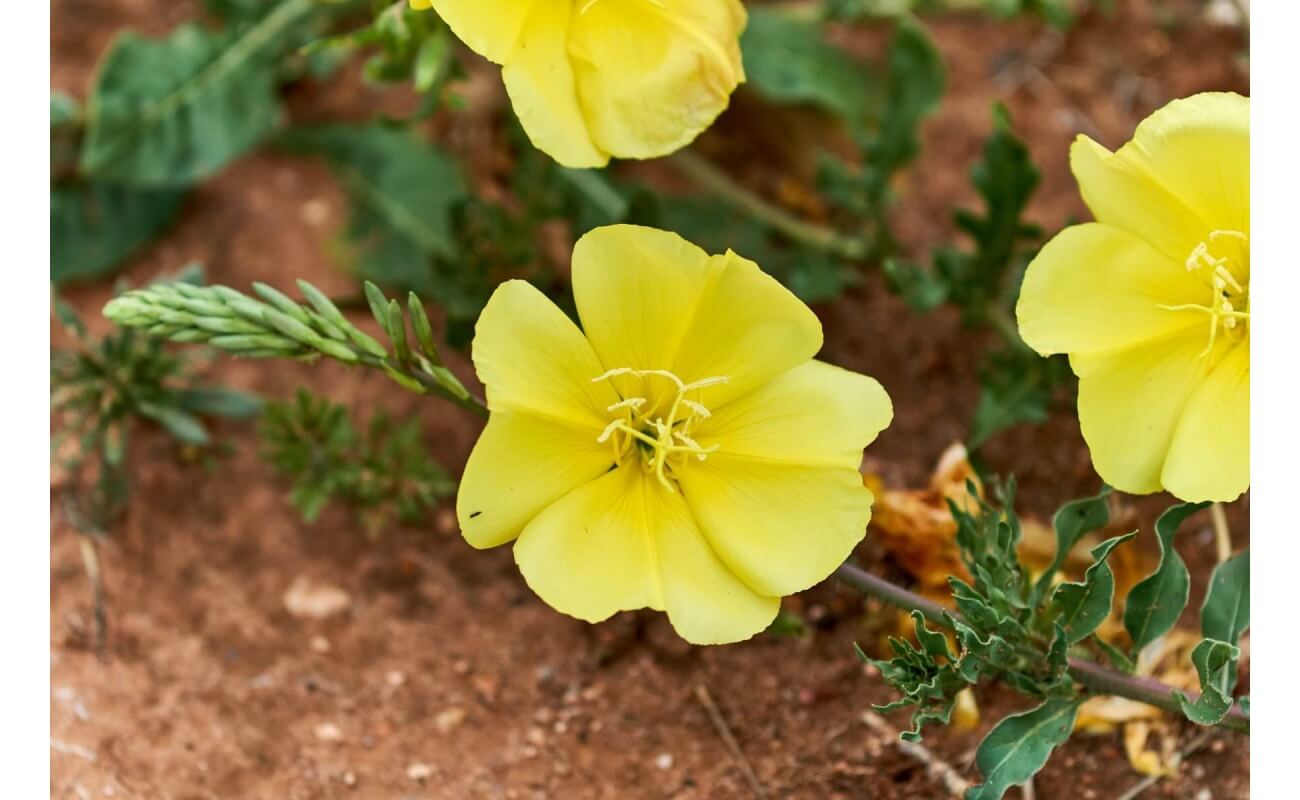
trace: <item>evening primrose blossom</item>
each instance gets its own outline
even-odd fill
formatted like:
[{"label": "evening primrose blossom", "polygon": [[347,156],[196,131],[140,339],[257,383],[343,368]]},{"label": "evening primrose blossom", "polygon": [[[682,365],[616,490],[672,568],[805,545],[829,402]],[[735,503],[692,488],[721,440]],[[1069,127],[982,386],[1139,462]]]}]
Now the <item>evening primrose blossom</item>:
[{"label": "evening primrose blossom", "polygon": [[690,143],[727,107],[732,91],[745,79],[738,40],[748,18],[739,0],[410,0],[413,8],[435,10],[466,45],[502,68],[503,81],[519,119],[534,145],[567,167],[603,167],[611,156],[643,159],[666,155]]},{"label": "evening primrose blossom", "polygon": [[1186,501],[1232,501],[1249,488],[1250,306],[1249,99],[1230,93],[1207,93],[1172,102],[1140,123],[1131,141],[1113,154],[1083,135],[1071,149],[1071,166],[1096,222],[1067,228],[1048,243],[1027,270],[1017,310],[1021,334],[1031,347],[1043,354],[1066,353],[1079,380],[1079,417],[1100,477],[1123,492],[1148,493],[1165,489]]},{"label": "evening primrose blossom", "polygon": [[692,643],[725,643],[746,639],[771,624],[782,598],[827,578],[864,536],[873,500],[858,474],[863,449],[893,417],[889,398],[876,380],[812,359],[823,343],[820,322],[804,304],[752,262],[732,253],[711,256],[672,233],[622,224],[596,229],[576,243],[571,277],[582,330],[538,290],[522,280],[504,283],[493,293],[477,324],[472,360],[486,388],[490,418],[465,467],[456,513],[465,539],[479,549],[515,541],[514,556],[527,583],[547,603],[566,614],[595,623],[619,611],[648,607],[666,612],[677,633]]}]

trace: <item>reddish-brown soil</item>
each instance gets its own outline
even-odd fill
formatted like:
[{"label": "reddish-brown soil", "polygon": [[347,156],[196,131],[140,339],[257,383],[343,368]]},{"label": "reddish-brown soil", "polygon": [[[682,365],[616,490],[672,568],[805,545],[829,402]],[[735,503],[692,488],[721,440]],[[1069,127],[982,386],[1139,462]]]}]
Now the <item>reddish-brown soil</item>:
[{"label": "reddish-brown soil", "polygon": [[[101,657],[89,643],[90,597],[73,531],[52,505],[52,796],[152,798],[743,798],[756,796],[697,694],[701,687],[712,697],[768,798],[927,798],[948,796],[921,764],[860,719],[870,704],[890,700],[890,691],[855,659],[849,643],[870,639],[893,618],[831,581],[786,602],[817,623],[806,639],[761,637],[733,647],[693,648],[682,643],[660,615],[623,615],[595,627],[558,615],[529,593],[506,550],[475,552],[460,539],[446,510],[423,528],[393,529],[372,542],[346,510],[332,510],[313,526],[301,522],[246,426],[218,427],[232,454],[207,465],[181,459],[165,435],[142,429],[133,441],[135,495],[125,519],[101,550],[108,589],[109,637]],[[1146,113],[1173,97],[1209,89],[1247,90],[1241,30],[1210,26],[1188,4],[1127,2],[1113,18],[1093,14],[1063,37],[1039,24],[954,16],[929,20],[949,65],[950,87],[942,110],[927,124],[923,157],[899,187],[898,238],[918,256],[951,236],[950,210],[974,200],[965,171],[988,131],[990,102],[1005,100],[1045,176],[1031,213],[1050,230],[1084,213],[1067,168],[1067,144],[1080,129],[1116,146]],[[346,215],[344,198],[322,165],[273,154],[257,154],[194,191],[177,226],[133,260],[125,275],[137,284],[193,259],[204,263],[212,280],[236,286],[308,278],[329,292],[349,293],[354,283],[331,266],[327,243]],[[948,316],[914,317],[872,277],[850,295],[817,310],[826,324],[826,359],[878,376],[894,398],[897,420],[868,451],[871,466],[897,485],[920,485],[944,446],[963,437],[975,400],[977,355],[984,343]],[[305,385],[367,414],[379,408],[420,418],[432,450],[452,471],[460,468],[479,425],[450,407],[397,392],[384,377],[332,365],[222,361],[206,377],[277,398]],[[1027,509],[1040,513],[1097,486],[1071,410],[1062,408],[1047,424],[1004,432],[984,449],[990,468],[1018,475]],[[196,13],[198,2],[56,0],[52,85],[84,98],[95,61],[114,31],[127,26],[155,34]],[[1039,798],[1111,798],[1138,782],[1116,734],[1072,738],[1034,782]],[[1194,755],[1179,774],[1148,789],[1144,797],[1246,797],[1249,784],[1247,739],[1223,737]],[[401,93],[375,94],[347,75],[340,85],[295,88],[289,105],[297,118],[355,118],[410,105]],[[1021,701],[993,688],[980,697],[985,723],[976,732],[933,731],[926,742],[968,779],[977,777],[970,756],[982,730]],[[350,595],[348,611],[325,621],[303,621],[286,612],[283,594],[299,575],[329,582]],[[1200,587],[1214,560],[1208,522],[1200,520],[1182,546]],[[705,142],[713,154],[756,135],[742,103]],[[109,286],[92,284],[70,294],[98,331]],[[771,166],[735,157],[727,165],[759,187],[772,188]],[[434,124],[451,145],[470,152],[475,133],[442,119]],[[845,29],[843,41],[866,56],[879,51],[879,34]],[[1232,516],[1238,547],[1247,542],[1247,512],[1239,502]],[[1162,500],[1138,504],[1146,531]],[[872,568],[887,569],[869,543],[859,557]],[[464,357],[453,366],[469,380]]]}]

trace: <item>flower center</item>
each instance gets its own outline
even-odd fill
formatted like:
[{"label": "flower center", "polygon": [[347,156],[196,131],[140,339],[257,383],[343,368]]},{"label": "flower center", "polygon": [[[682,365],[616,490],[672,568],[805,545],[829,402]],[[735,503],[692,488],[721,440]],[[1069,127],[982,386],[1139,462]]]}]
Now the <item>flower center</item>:
[{"label": "flower center", "polygon": [[[1201,276],[1206,282],[1211,295],[1206,304],[1159,305],[1160,309],[1177,312],[1190,311],[1207,315],[1210,327],[1207,345],[1200,355],[1203,359],[1211,354],[1220,335],[1236,342],[1249,332],[1249,296],[1248,279],[1243,283],[1237,279],[1231,266],[1248,266],[1248,253],[1249,237],[1240,231],[1230,230],[1215,230],[1192,250],[1185,262],[1186,269]],[[1239,244],[1226,255],[1217,255],[1228,249],[1224,246],[1228,241]]]},{"label": "flower center", "polygon": [[[683,464],[692,458],[703,461],[720,446],[703,447],[691,437],[692,426],[710,416],[709,410],[699,402],[699,391],[707,387],[728,382],[727,376],[710,377],[687,383],[668,370],[638,370],[625,367],[610,370],[592,379],[592,383],[628,376],[640,379],[644,396],[627,396],[606,409],[616,415],[596,439],[600,443],[610,443],[617,466],[639,455],[645,471],[654,473],[659,481],[671,491],[675,491],[676,474]],[[652,402],[646,389],[653,380],[667,381],[672,385],[673,394],[658,393],[658,399]],[[694,392],[695,400],[689,397]]]}]

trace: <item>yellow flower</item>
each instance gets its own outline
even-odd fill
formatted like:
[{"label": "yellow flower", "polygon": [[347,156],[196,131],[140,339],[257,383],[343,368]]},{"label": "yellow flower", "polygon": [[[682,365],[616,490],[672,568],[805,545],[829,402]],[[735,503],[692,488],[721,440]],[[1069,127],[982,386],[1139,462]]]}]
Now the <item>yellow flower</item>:
[{"label": "yellow flower", "polygon": [[711,256],[672,233],[632,225],[596,228],[576,243],[571,277],[583,331],[537,289],[519,280],[498,287],[478,321],[473,347],[474,365],[487,390],[490,419],[465,468],[457,502],[459,524],[468,543],[483,549],[515,540],[514,556],[527,583],[543,600],[561,612],[595,623],[620,611],[646,607],[665,611],[681,637],[698,644],[744,640],[769,625],[783,596],[809,587],[828,576],[863,538],[873,499],[858,473],[863,448],[892,419],[890,400],[876,380],[811,359],[823,344],[820,323],[807,307],[753,263],[733,253]]},{"label": "yellow flower", "polygon": [[1249,259],[1249,100],[1233,93],[1205,93],[1170,103],[1139,124],[1132,141],[1113,153],[1081,135],[1071,150],[1071,166],[1097,222],[1067,228],[1048,243],[1027,270],[1017,310],[1023,340],[1042,354],[1067,353],[1079,381],[1079,417],[1097,471],[1108,483],[1126,492],[1149,493],[1165,489],[1186,501],[1233,500],[1249,487],[1250,266]]},{"label": "yellow flower", "polygon": [[414,8],[433,8],[470,48],[502,67],[503,79],[514,108],[534,145],[568,167],[599,167],[612,157],[649,159],[671,153],[692,141],[727,107],[731,93],[745,79],[738,42],[747,18],[740,0],[410,0]]}]

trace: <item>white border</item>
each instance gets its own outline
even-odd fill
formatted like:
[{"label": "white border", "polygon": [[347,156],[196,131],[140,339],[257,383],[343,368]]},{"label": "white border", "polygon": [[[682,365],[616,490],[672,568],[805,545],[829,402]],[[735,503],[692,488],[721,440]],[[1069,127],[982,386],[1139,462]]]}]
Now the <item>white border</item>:
[{"label": "white border", "polygon": [[1297,510],[1300,445],[1298,408],[1300,404],[1300,336],[1296,336],[1300,318],[1295,302],[1300,298],[1300,256],[1295,245],[1300,228],[1300,151],[1296,142],[1300,126],[1295,77],[1300,71],[1294,34],[1300,24],[1300,5],[1282,0],[1265,0],[1253,3],[1251,32],[1252,120],[1252,263],[1260,263],[1260,271],[1252,273],[1252,462],[1251,519],[1254,568],[1250,682],[1252,701],[1252,783],[1262,797],[1284,796],[1295,792],[1294,767],[1298,713],[1295,661],[1298,594],[1300,590],[1300,516]]},{"label": "white border", "polygon": [[3,620],[3,679],[0,684],[0,760],[6,765],[3,794],[10,797],[42,797],[50,792],[49,506],[41,479],[49,464],[48,432],[41,421],[49,418],[49,235],[47,206],[49,149],[48,124],[48,79],[38,67],[49,64],[50,16],[40,3],[11,3],[6,8],[7,43],[0,50],[0,97],[4,97],[7,123],[0,131],[4,179],[0,210],[4,224],[4,299],[0,327],[6,353],[0,407],[4,435],[0,451],[0,493],[3,497],[3,571],[0,575],[0,616]]}]

